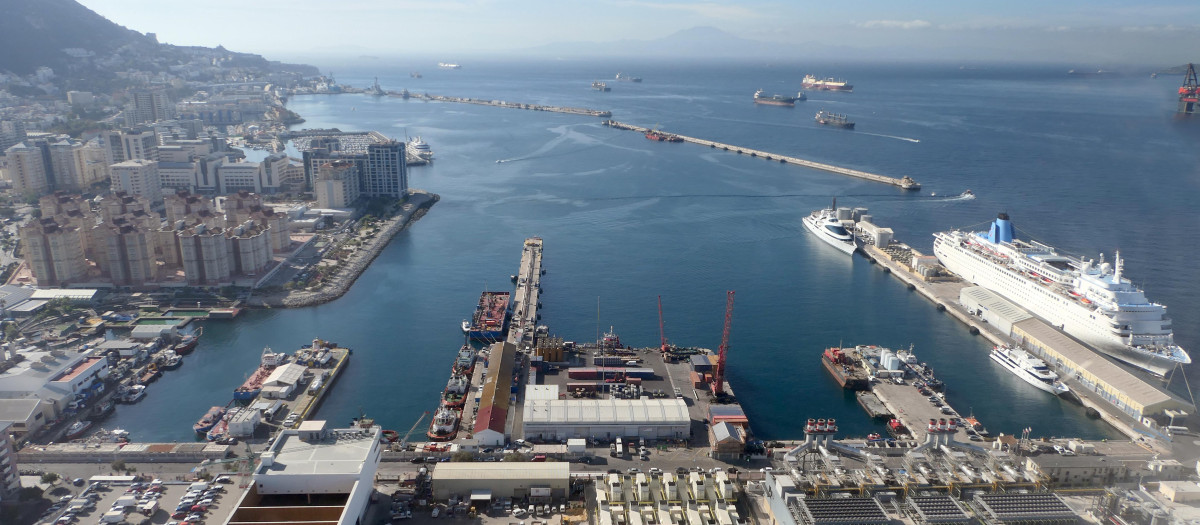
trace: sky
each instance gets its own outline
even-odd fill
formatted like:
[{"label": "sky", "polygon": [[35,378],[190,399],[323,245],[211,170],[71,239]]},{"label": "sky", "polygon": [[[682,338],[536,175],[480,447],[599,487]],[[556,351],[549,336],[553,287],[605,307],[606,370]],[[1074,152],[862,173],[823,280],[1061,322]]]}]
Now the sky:
[{"label": "sky", "polygon": [[1094,64],[1177,64],[1200,59],[1200,0],[1152,0],[1140,2],[1107,0],[1007,0],[987,2],[952,0],[905,1],[901,0],[792,0],[694,1],[656,0],[79,0],[83,5],[128,28],[157,34],[160,42],[183,45],[224,46],[229,49],[288,59],[314,55],[419,55],[456,57],[503,54],[605,53],[613,50],[602,44],[564,45],[570,43],[652,40],[698,26],[714,27],[740,38],[776,44],[782,55],[868,51],[886,57],[1074,62]]}]

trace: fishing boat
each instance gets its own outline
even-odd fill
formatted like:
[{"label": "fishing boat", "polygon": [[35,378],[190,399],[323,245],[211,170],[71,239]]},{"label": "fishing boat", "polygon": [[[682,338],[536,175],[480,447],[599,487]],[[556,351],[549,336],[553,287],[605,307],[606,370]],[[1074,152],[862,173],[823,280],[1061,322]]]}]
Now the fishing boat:
[{"label": "fishing boat", "polygon": [[76,439],[83,436],[86,431],[92,426],[92,421],[82,420],[75,422],[67,428],[65,435],[65,439],[69,440]]},{"label": "fishing boat", "polygon": [[161,369],[166,370],[174,370],[179,368],[182,364],[183,360],[181,356],[172,350],[166,350],[164,352]]},{"label": "fishing boat", "polygon": [[214,406],[193,425],[193,429],[197,434],[204,435],[220,422],[225,413],[225,407]]}]

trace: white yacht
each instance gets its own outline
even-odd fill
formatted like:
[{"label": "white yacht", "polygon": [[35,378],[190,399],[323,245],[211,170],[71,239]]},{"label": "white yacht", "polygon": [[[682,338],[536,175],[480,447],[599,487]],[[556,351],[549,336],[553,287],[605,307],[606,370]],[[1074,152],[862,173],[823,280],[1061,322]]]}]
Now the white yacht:
[{"label": "white yacht", "polygon": [[1191,363],[1190,355],[1173,342],[1173,330],[1165,306],[1148,300],[1143,291],[1123,276],[1120,254],[1116,254],[1112,263],[1105,262],[1102,254],[1099,261],[1060,254],[1052,247],[1030,240],[1015,240],[1008,214],[1000,213],[987,232],[968,232],[956,231],[936,233],[933,250],[942,265],[962,278],[999,294],[1066,333],[1101,352],[1162,377],[1178,365]]},{"label": "white yacht", "polygon": [[432,160],[433,157],[433,153],[429,145],[418,136],[409,141],[407,145],[407,152],[412,156],[427,161]]},{"label": "white yacht", "polygon": [[821,240],[847,254],[851,256],[856,249],[853,234],[837,219],[836,198],[830,208],[813,211],[810,215],[803,218],[802,222],[807,229]]},{"label": "white yacht", "polygon": [[1028,383],[1042,390],[1058,396],[1069,391],[1069,387],[1057,379],[1058,375],[1049,369],[1045,362],[1023,350],[1009,347],[996,346],[990,354],[991,359],[995,361]]}]

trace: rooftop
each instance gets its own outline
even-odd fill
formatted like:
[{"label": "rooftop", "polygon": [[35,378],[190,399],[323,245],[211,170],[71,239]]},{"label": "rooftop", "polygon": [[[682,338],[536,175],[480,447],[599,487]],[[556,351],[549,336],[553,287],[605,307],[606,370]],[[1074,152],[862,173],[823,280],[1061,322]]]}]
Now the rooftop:
[{"label": "rooftop", "polygon": [[434,480],[502,479],[539,479],[556,478],[567,479],[569,475],[570,464],[565,462],[487,463],[471,462],[462,463],[439,463],[435,465],[432,474]]},{"label": "rooftop", "polygon": [[524,424],[586,423],[605,424],[637,424],[648,423],[689,424],[690,420],[685,400],[675,398],[661,399],[638,398],[640,399],[580,399],[526,400],[524,412]]},{"label": "rooftop", "polygon": [[298,432],[286,431],[277,439],[281,441],[271,448],[276,453],[268,466],[265,462],[256,475],[300,475],[309,474],[316,475],[345,474],[358,475],[370,458],[372,450],[377,450],[376,444],[379,440],[380,429],[376,427],[369,430],[355,429],[339,429],[330,431],[325,438],[317,440],[302,440]]}]

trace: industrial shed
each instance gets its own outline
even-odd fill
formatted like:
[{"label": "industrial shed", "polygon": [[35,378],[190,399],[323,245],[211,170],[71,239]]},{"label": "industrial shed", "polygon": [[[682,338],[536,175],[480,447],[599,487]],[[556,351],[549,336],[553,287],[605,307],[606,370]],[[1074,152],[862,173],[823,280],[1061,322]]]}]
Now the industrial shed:
[{"label": "industrial shed", "polygon": [[511,401],[512,371],[514,366],[516,346],[511,343],[496,343],[491,346],[487,375],[479,402],[474,425],[474,437],[480,445],[489,446],[501,445],[505,443],[508,432],[508,415]]},{"label": "industrial shed", "polygon": [[549,439],[588,438],[611,439],[617,437],[640,437],[648,439],[679,439],[689,437],[691,422],[686,404],[683,399],[638,399],[538,399],[526,401],[523,414],[524,438],[529,439]]},{"label": "industrial shed", "polygon": [[569,462],[504,462],[494,463],[466,462],[462,463],[438,463],[431,473],[434,499],[444,500],[455,494],[473,500],[510,498],[538,500],[545,502],[565,498],[569,491]]},{"label": "industrial shed", "polygon": [[969,313],[996,327],[1002,333],[1008,336],[1011,332],[1013,325],[1020,322],[1033,317],[1028,312],[987,289],[982,287],[967,287],[960,290],[959,302]]}]

